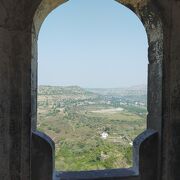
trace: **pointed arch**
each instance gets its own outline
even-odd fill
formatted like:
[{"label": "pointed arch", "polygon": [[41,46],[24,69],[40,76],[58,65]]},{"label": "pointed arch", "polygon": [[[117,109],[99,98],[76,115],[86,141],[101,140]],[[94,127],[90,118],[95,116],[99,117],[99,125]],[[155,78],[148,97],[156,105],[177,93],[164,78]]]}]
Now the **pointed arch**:
[{"label": "pointed arch", "polygon": [[[162,84],[163,76],[162,78],[163,55],[163,27],[160,14],[158,10],[155,5],[149,0],[115,0],[133,11],[139,18],[143,24],[146,30],[147,34],[149,47],[148,54],[149,63],[148,68],[148,109],[147,130],[137,138],[134,142],[134,167],[129,170],[119,170],[117,174],[116,171],[110,172],[106,171],[96,171],[92,173],[96,174],[95,178],[108,176],[108,173],[120,179],[126,177],[135,177],[131,179],[138,179],[142,176],[145,176],[146,172],[142,171],[142,165],[148,167],[147,163],[152,163],[152,169],[150,173],[146,179],[147,180],[157,178],[154,176],[157,176],[156,171],[158,164],[157,156],[158,146],[160,151],[161,142],[157,142],[157,131],[161,137],[162,111]],[[32,105],[32,130],[36,132],[36,123],[37,119],[36,115],[37,111],[37,48],[37,43],[39,31],[42,24],[44,20],[52,10],[64,3],[68,1],[64,0],[42,0],[37,9],[34,16],[32,27],[32,61],[31,65],[32,73],[31,91]],[[145,153],[145,146],[150,147],[151,143],[155,148],[153,149],[149,148],[149,152],[148,153],[152,154],[151,160],[146,158]],[[88,177],[94,177],[90,172]],[[82,171],[81,173],[77,175],[78,177],[82,175]],[[75,174],[71,174],[71,176],[75,176]],[[63,175],[68,177],[68,174]]]}]

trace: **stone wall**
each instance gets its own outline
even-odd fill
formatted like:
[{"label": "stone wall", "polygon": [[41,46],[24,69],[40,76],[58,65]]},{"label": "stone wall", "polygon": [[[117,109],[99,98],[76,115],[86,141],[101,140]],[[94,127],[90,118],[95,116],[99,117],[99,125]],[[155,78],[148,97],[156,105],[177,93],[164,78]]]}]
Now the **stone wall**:
[{"label": "stone wall", "polygon": [[[66,1],[60,0],[0,0],[0,163],[0,180],[31,180],[31,150],[32,130],[35,130],[36,118],[36,102],[37,80],[37,51],[36,47],[39,29],[45,17],[56,7]],[[159,135],[159,149],[158,180],[180,180],[180,19],[180,0],[117,0],[126,5],[136,13],[142,21],[147,31],[149,42],[149,62],[148,113],[148,128],[158,131]]]}]

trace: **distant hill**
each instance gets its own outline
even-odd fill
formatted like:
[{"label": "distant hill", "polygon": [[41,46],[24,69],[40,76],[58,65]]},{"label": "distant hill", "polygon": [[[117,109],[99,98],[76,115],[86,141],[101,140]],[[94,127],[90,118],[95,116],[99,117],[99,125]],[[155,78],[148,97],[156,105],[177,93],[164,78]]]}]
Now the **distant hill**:
[{"label": "distant hill", "polygon": [[84,93],[84,90],[78,86],[48,86],[40,85],[38,91],[39,94],[42,95],[53,95],[68,94],[80,94]]},{"label": "distant hill", "polygon": [[130,95],[146,96],[147,94],[147,86],[145,85],[139,85],[137,86],[126,87],[120,88],[90,88],[86,89],[87,91],[100,94],[102,95],[117,96],[132,96]]},{"label": "distant hill", "polygon": [[85,100],[92,99],[101,100],[105,99],[120,98],[125,100],[123,101],[130,101],[130,102],[134,101],[138,101],[142,102],[146,104],[147,102],[147,89],[146,85],[142,85],[129,87],[125,88],[82,88],[78,86],[44,86],[40,85],[38,89],[38,98],[43,101],[48,98],[50,100],[54,101],[59,100],[57,101],[72,100]]},{"label": "distant hill", "polygon": [[57,97],[61,99],[85,99],[96,98],[101,95],[96,93],[88,91],[87,90],[82,88],[78,86],[46,86],[40,85],[38,89],[38,95],[41,96],[50,96]]},{"label": "distant hill", "polygon": [[145,85],[141,85],[128,87],[118,88],[82,88],[79,86],[50,86],[40,85],[38,90],[38,94],[41,95],[81,95],[94,96],[103,95],[118,96],[137,95],[147,95],[147,86]]}]

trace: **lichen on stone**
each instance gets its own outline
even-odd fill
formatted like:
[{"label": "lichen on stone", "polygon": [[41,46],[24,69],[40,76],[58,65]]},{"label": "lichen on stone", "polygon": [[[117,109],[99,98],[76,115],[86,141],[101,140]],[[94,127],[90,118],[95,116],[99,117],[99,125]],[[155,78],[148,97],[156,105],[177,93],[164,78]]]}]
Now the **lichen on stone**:
[{"label": "lichen on stone", "polygon": [[125,5],[126,6],[130,6],[137,10],[137,9],[141,9],[143,7],[147,5],[150,0],[116,0],[116,1]]}]

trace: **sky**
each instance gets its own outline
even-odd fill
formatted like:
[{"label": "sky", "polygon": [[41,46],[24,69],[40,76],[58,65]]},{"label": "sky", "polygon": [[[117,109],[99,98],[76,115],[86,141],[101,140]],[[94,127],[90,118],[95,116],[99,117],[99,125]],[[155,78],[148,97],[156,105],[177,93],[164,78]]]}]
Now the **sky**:
[{"label": "sky", "polygon": [[126,87],[145,84],[147,83],[148,47],[147,36],[143,25],[136,15],[132,11],[113,0],[69,0],[69,1],[61,5],[49,14],[45,20],[41,28],[38,41],[38,81],[39,85],[54,85],[63,86],[76,85],[88,88],[107,88]]}]

